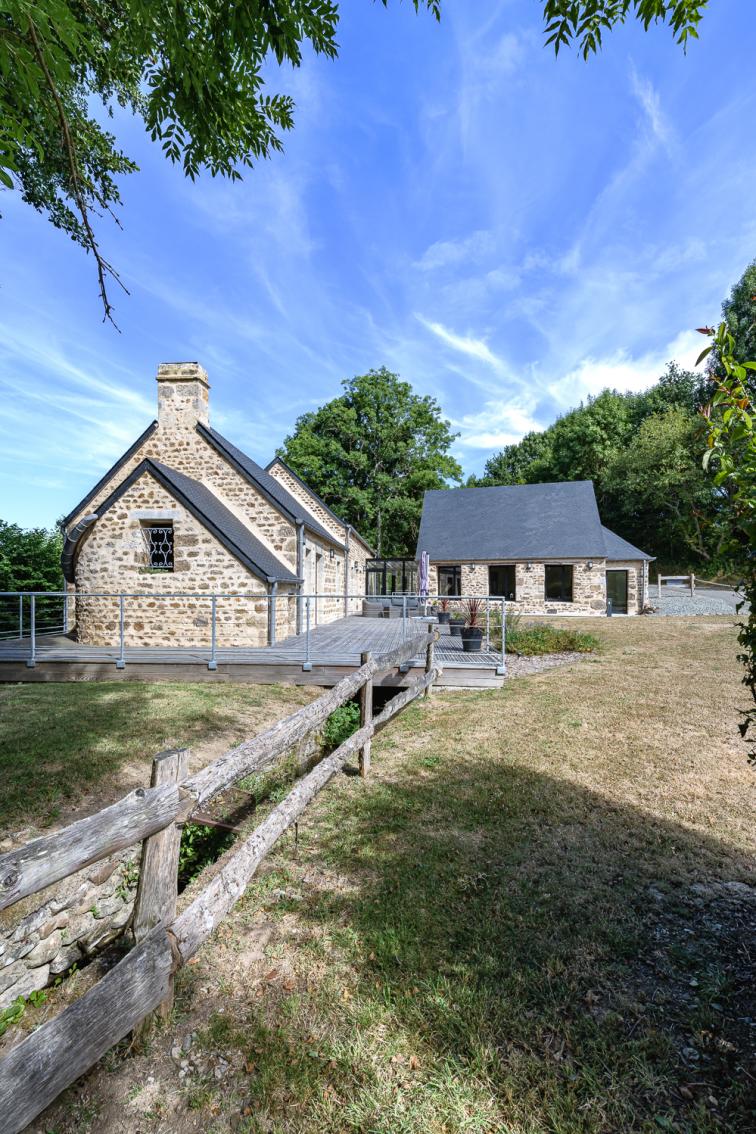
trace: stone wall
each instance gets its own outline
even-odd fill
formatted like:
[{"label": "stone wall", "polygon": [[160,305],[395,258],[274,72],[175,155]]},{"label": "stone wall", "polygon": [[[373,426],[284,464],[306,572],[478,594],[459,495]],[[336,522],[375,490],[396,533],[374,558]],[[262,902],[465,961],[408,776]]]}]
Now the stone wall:
[{"label": "stone wall", "polygon": [[80,964],[124,932],[132,913],[137,881],[139,852],[131,849],[80,871],[40,894],[36,894],[0,913],[0,1011],[20,996],[27,997],[33,992],[44,988],[76,964]]},{"label": "stone wall", "polygon": [[[101,517],[82,541],[76,565],[76,624],[78,640],[94,645],[112,645],[118,642],[119,606],[117,598],[88,598],[86,592],[145,592],[147,597],[125,599],[125,641],[127,646],[150,646],[171,645],[209,648],[211,633],[211,604],[209,598],[183,598],[180,593],[202,591],[249,595],[249,598],[225,598],[217,600],[217,646],[263,646],[267,644],[268,608],[267,585],[255,577],[147,472],[126,491],[117,504]],[[174,571],[157,572],[150,569],[142,525],[143,519],[170,518],[174,531]],[[279,632],[290,625],[282,610]]]},{"label": "stone wall", "polygon": [[[557,562],[573,564],[573,602],[545,600],[545,571],[546,561],[531,561],[530,569],[525,562],[515,563],[515,587],[516,601],[506,605],[509,610],[529,615],[548,614],[589,615],[604,614],[606,609],[605,560],[595,560],[565,559]],[[499,565],[504,561],[491,561],[461,564],[461,586],[463,594],[484,596],[489,593],[489,566]],[[433,563],[431,567],[433,580],[433,569],[439,565]],[[435,586],[439,585],[435,575]],[[588,562],[593,563],[589,569]]]},{"label": "stone wall", "polygon": [[[269,472],[321,525],[341,543],[346,541],[346,525],[334,517],[284,465],[277,461],[270,466]],[[348,561],[348,578],[336,576],[327,580],[326,590],[332,585],[343,593],[346,589],[351,597],[348,604],[348,613],[360,613],[362,606],[362,598],[365,592],[367,559],[371,557],[371,552],[356,533],[352,532],[349,538]],[[343,616],[344,606],[329,602],[323,620]]]}]

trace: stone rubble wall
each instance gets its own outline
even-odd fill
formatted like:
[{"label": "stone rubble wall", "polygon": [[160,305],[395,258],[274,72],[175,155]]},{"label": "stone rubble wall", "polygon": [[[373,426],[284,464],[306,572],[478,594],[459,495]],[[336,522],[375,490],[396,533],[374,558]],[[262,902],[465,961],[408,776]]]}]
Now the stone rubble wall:
[{"label": "stone rubble wall", "polygon": [[140,853],[130,849],[78,872],[40,894],[35,894],[0,913],[0,1011],[21,996],[25,997],[46,987],[75,964],[80,964],[124,933],[132,914]]},{"label": "stone rubble wall", "polygon": [[[606,562],[602,559],[591,560],[592,567],[588,567],[588,559],[565,559],[554,562],[573,564],[573,602],[545,600],[545,571],[546,561],[531,561],[530,570],[524,562],[515,562],[515,575],[516,601],[507,603],[508,612],[529,615],[600,615],[606,612],[606,582],[605,578]],[[462,594],[482,597],[489,593],[489,566],[503,564],[501,559],[473,563],[462,563],[461,582]],[[431,566],[431,587],[438,587],[438,577],[433,573],[440,564],[433,562]],[[444,561],[443,565],[448,565],[450,561]]]},{"label": "stone rubble wall", "polygon": [[[116,645],[119,632],[119,598],[88,598],[87,593],[147,592],[147,597],[125,599],[125,641],[127,646],[183,646],[209,649],[211,638],[211,604],[209,598],[184,598],[179,592],[208,591],[251,596],[247,598],[224,598],[217,600],[217,646],[263,646],[267,644],[268,608],[267,585],[255,577],[150,475],[146,472],[94,526],[83,540],[76,566],[76,627],[79,640],[92,645]],[[141,523],[145,513],[171,519],[174,527],[174,570],[170,572],[151,571]],[[288,619],[289,600],[283,597],[293,588],[281,586],[279,635],[296,625]]]},{"label": "stone rubble wall", "polygon": [[[353,533],[350,537],[348,579],[344,580],[343,575],[325,578],[324,592],[333,588],[334,596],[339,591],[343,595],[346,588],[351,597],[348,603],[348,613],[360,613],[366,584],[366,563],[371,554],[360,538]],[[343,544],[346,540],[345,525],[333,517],[329,511],[277,460],[269,469],[270,474],[328,531]],[[343,616],[345,608],[329,602],[324,609],[324,616],[320,621],[327,621]],[[336,551],[337,558],[343,563],[343,553]],[[316,542],[313,537],[308,535],[310,543]]]}]

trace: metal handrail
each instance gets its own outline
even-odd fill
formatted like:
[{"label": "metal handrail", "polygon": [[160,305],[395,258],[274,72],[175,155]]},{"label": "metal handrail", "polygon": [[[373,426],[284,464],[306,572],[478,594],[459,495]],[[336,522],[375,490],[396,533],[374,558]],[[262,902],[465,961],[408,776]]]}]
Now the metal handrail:
[{"label": "metal handrail", "polygon": [[[503,675],[506,671],[506,605],[509,600],[501,596],[491,595],[447,595],[433,594],[423,595],[417,592],[405,592],[401,594],[373,595],[343,593],[261,592],[188,592],[180,591],[156,592],[6,591],[0,591],[0,598],[19,598],[20,639],[23,639],[23,601],[28,598],[30,615],[29,637],[30,649],[26,664],[31,668],[35,667],[37,659],[37,637],[40,632],[58,632],[58,627],[40,627],[37,622],[37,599],[58,597],[64,600],[64,634],[68,629],[68,604],[70,600],[118,599],[118,655],[115,664],[118,669],[126,668],[127,650],[125,639],[126,605],[128,599],[174,599],[178,598],[211,600],[210,652],[207,664],[211,671],[217,671],[217,604],[220,599],[265,601],[269,604],[284,600],[305,602],[305,656],[302,666],[304,671],[312,670],[311,649],[311,635],[312,631],[311,604],[320,600],[331,600],[340,603],[382,601],[401,597],[402,627],[402,638],[406,640],[409,617],[416,617],[408,604],[409,600],[416,600],[417,607],[427,607],[446,599],[451,605],[474,599],[485,602],[485,638],[487,651],[491,652],[491,602],[500,610],[502,631],[501,660],[496,673]],[[275,638],[270,644],[275,646]]]}]

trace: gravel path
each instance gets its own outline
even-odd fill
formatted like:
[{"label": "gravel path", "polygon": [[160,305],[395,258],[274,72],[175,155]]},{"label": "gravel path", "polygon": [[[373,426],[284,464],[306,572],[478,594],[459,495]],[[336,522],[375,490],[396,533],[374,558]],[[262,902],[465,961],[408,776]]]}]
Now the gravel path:
[{"label": "gravel path", "polygon": [[658,598],[656,587],[652,584],[649,590],[649,601],[655,616],[736,615],[736,606],[740,599],[736,591],[729,589],[696,587],[695,596],[691,597],[689,588],[684,586],[664,585],[662,592],[662,598]]}]

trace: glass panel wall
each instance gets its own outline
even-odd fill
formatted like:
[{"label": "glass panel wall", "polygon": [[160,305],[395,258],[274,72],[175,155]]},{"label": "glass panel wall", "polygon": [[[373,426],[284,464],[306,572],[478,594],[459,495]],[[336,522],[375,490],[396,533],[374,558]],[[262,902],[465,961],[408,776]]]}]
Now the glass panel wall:
[{"label": "glass panel wall", "polygon": [[415,560],[399,558],[400,559],[373,559],[367,561],[367,573],[366,592],[368,596],[389,595],[407,593],[413,594],[417,592],[418,580],[418,569]]}]

